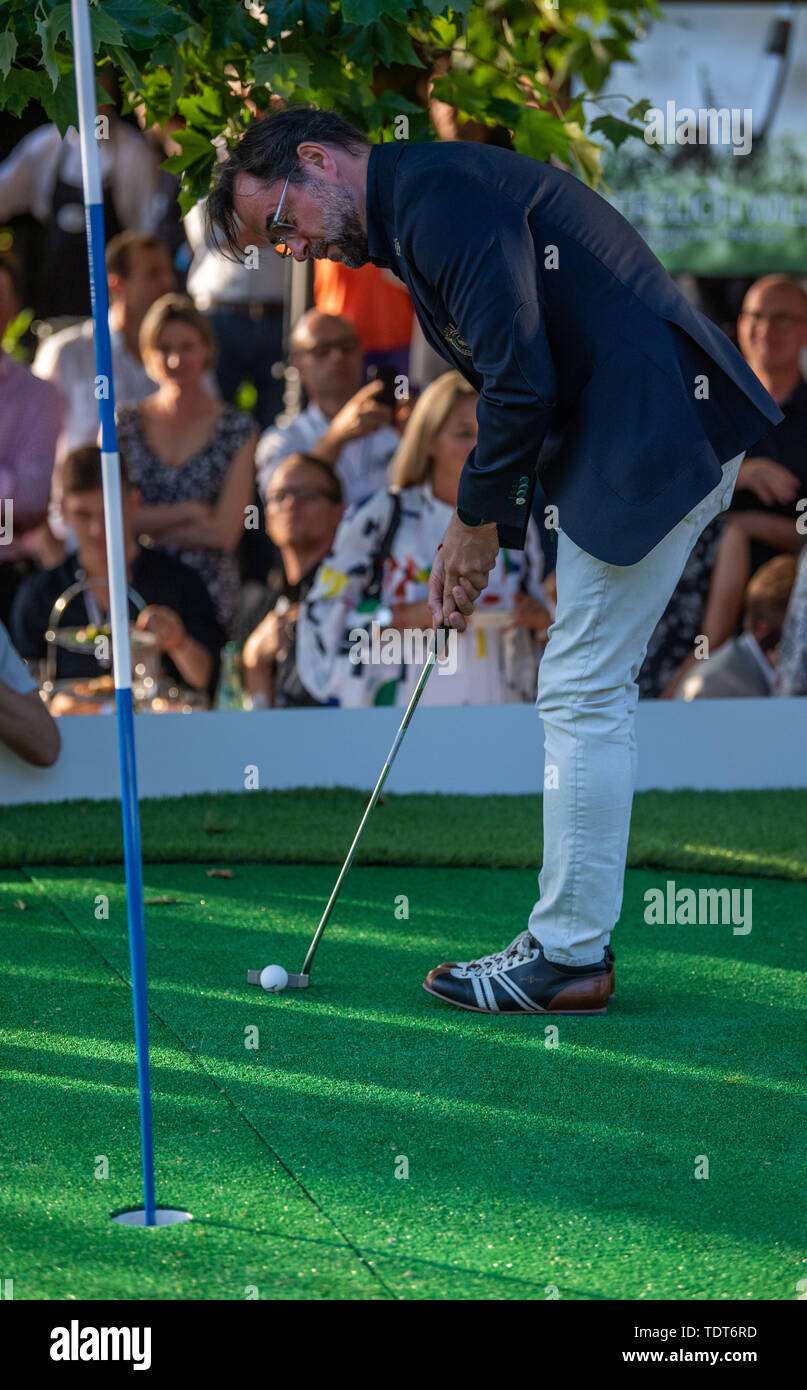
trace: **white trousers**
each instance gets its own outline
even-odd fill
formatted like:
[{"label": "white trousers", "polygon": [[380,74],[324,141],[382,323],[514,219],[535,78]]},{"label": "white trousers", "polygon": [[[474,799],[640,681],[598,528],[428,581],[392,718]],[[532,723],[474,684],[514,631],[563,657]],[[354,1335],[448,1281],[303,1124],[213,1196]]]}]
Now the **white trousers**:
[{"label": "white trousers", "polygon": [[557,612],[539,670],[537,706],[544,724],[545,776],[543,795],[543,865],[539,877],[540,896],[529,917],[529,927],[550,960],[574,966],[599,962],[621,910],[637,754],[634,726],[638,692],[637,678],[650,638],[669,601],[695,542],[708,523],[730,504],[743,453],[722,466],[722,481],[640,561],[627,567],[606,564],[580,549],[565,533],[559,531],[556,572]]}]

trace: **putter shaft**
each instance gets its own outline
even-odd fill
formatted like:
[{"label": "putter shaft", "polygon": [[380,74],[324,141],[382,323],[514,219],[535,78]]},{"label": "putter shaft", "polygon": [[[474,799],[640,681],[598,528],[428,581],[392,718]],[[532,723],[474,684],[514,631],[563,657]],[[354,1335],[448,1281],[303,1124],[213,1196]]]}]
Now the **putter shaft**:
[{"label": "putter shaft", "polygon": [[318,945],[339,895],[342,885],[351,865],[369,817],[377,801],[396,756],[406,731],[436,659],[437,631],[449,632],[449,628],[441,627],[436,630],[434,641],[420,676],[359,826],[341,871],[335,884],[303,964],[301,975],[307,978]]}]

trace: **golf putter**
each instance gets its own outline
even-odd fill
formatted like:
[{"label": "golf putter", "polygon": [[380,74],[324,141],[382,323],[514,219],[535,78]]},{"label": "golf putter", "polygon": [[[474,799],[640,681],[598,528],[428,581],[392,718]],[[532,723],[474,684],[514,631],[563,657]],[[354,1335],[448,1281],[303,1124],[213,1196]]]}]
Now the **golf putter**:
[{"label": "golf putter", "polygon": [[[369,817],[379,797],[436,660],[437,650],[437,634],[442,632],[449,633],[450,629],[442,623],[437,629],[428,656],[372,794],[316,931],[299,974],[289,974],[287,988],[308,988],[310,969],[320,940],[330,918],[343,884],[354,858]],[[247,970],[247,984],[260,985],[261,970]]]}]

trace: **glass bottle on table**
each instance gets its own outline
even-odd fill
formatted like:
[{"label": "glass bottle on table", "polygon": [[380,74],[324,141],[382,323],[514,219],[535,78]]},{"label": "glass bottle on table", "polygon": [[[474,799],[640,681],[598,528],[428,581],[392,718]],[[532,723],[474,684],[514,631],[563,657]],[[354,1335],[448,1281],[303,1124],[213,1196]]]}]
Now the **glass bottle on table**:
[{"label": "glass bottle on table", "polygon": [[249,708],[249,703],[244,691],[241,674],[241,650],[235,642],[227,642],[221,654],[221,667],[214,705],[215,710],[243,710]]}]

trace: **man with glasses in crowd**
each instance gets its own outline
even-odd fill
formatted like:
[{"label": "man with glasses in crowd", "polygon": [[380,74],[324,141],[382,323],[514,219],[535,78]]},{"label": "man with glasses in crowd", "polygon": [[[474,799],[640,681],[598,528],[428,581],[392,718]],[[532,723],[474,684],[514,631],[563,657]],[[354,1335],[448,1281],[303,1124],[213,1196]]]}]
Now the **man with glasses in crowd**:
[{"label": "man with glasses in crowd", "polygon": [[747,362],[784,414],[784,420],[765,435],[749,452],[740,469],[731,511],[759,511],[761,502],[766,515],[764,523],[764,544],[754,556],[753,570],[777,553],[798,550],[801,542],[795,531],[796,499],[807,497],[807,382],[804,377],[807,349],[807,292],[798,282],[783,275],[768,275],[754,282],[745,294],[737,325],[738,344]]},{"label": "man with glasses in crowd", "polygon": [[282,459],[295,452],[311,453],[334,470],[341,484],[345,504],[349,506],[366,500],[372,493],[387,485],[387,465],[401,438],[392,426],[393,409],[376,400],[384,385],[379,379],[361,384],[362,346],[350,321],[311,309],[298,319],[290,335],[289,354],[291,365],[298,371],[309,404],[289,424],[268,429],[259,440],[256,452],[258,478],[262,496],[271,484],[272,474]]},{"label": "man with glasses in crowd", "polygon": [[320,703],[309,694],[298,676],[295,659],[296,625],[300,601],[306,597],[322,559],[330,552],[343,509],[341,483],[331,467],[320,459],[305,453],[295,453],[281,461],[274,471],[265,494],[266,531],[278,554],[278,562],[270,568],[264,585],[249,583],[244,586],[236,637],[243,644],[242,668],[245,691],[251,698],[253,708],[314,706]]},{"label": "man with glasses in crowd", "polygon": [[447,962],[429,971],[424,988],[448,1004],[481,1012],[604,1014],[614,988],[611,931],[620,917],[637,754],[634,730],[638,674],[645,648],[699,533],[729,502],[743,456],[783,414],[725,335],[689,304],[630,223],[573,174],[508,150],[465,142],[373,144],[336,114],[300,106],[253,123],[222,165],[206,207],[235,255],[249,242],[279,243],[299,260],[325,256],[356,268],[368,261],[393,268],[407,286],[427,340],[478,390],[478,440],[462,471],[457,506],[431,569],[430,600],[434,620],[464,631],[501,546],[523,548],[538,473],[558,526],[557,611],[540,669],[538,699],[545,739],[544,849],[539,901],[511,945],[477,960]]}]

